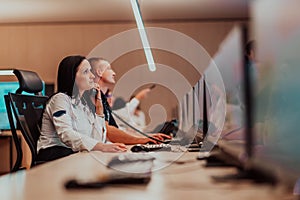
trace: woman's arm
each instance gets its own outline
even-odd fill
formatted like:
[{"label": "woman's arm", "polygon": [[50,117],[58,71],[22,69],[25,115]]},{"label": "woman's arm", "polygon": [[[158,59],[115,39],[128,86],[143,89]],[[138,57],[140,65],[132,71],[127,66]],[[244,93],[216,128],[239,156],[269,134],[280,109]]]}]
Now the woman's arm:
[{"label": "woman's arm", "polygon": [[[52,97],[52,98],[49,102],[49,106],[46,108],[51,118],[56,131],[61,141],[65,144],[70,147],[75,151],[79,151],[85,149],[89,151],[93,149],[93,148],[99,141],[96,140],[87,135],[81,133],[75,130],[73,126],[73,120],[77,120],[80,121],[80,118],[86,116],[75,116],[72,111],[71,105],[71,98],[65,94],[59,93]],[[92,129],[90,124],[83,123],[78,125],[83,129],[88,128]]]},{"label": "woman's arm", "polygon": [[[111,142],[118,142],[130,145],[133,144],[138,144],[155,143],[159,143],[149,138],[142,136],[144,137],[136,137],[129,134],[115,127],[110,125],[106,122],[107,134],[107,136]],[[153,134],[154,137],[158,139],[157,134]]]},{"label": "woman's arm", "polygon": [[96,144],[92,150],[96,151],[109,152],[123,152],[127,151],[126,145],[121,143],[114,143],[108,144],[100,143],[100,142]]}]

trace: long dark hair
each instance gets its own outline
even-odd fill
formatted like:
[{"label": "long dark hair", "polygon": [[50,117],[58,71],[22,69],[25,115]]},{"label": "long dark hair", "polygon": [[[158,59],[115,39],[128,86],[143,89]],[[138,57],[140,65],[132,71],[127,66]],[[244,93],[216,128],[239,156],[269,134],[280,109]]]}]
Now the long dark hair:
[{"label": "long dark hair", "polygon": [[57,92],[59,92],[66,93],[68,96],[73,97],[77,96],[79,93],[78,89],[75,83],[76,71],[77,73],[78,67],[84,59],[87,59],[83,56],[79,55],[71,55],[73,56],[68,56],[66,57],[60,62],[58,71],[57,82]]}]

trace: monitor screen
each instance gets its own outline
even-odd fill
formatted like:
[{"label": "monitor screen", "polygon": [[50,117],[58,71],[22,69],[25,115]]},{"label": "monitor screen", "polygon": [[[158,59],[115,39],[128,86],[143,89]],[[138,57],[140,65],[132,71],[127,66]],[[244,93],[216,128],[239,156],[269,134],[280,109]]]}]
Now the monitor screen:
[{"label": "monitor screen", "polygon": [[220,46],[218,51],[213,58],[221,74],[225,89],[226,97],[226,119],[222,133],[222,137],[229,139],[243,139],[243,134],[241,133],[237,135],[230,135],[229,131],[230,132],[243,126],[244,113],[243,88],[244,85],[243,80],[243,59],[242,38],[241,27],[237,24],[229,33],[223,41]]},{"label": "monitor screen", "polygon": [[[245,121],[246,111],[245,107],[246,103],[244,99],[245,92],[244,87],[244,67],[243,63],[244,59],[243,40],[243,28],[242,24],[236,24],[221,43],[217,52],[213,57],[209,65],[204,72],[204,77],[206,101],[207,119],[208,128],[206,139],[208,141],[206,149],[210,150],[213,145],[217,143],[221,151],[225,155],[224,159],[228,155],[242,165],[245,165],[244,161],[240,161],[240,155],[245,155],[247,148]],[[221,80],[223,84],[216,84],[217,80]],[[220,78],[215,76],[218,72],[220,74]],[[218,67],[215,71],[214,65]]]},{"label": "monitor screen", "polygon": [[198,125],[199,128],[203,131],[201,128],[201,123],[203,120],[203,85],[203,78],[202,78],[194,85],[193,90],[193,108],[194,106],[193,113],[193,124]]},{"label": "monitor screen", "polygon": [[210,116],[208,110],[212,107],[211,96],[207,87],[205,79],[205,75],[203,74],[197,83],[194,85],[193,90],[193,105],[192,109],[193,117],[192,115],[193,124],[197,133],[195,139],[196,142],[201,142],[202,144],[207,135],[209,127],[212,128],[209,130],[214,130],[216,129],[211,127],[215,126],[211,122],[210,124],[209,119]]},{"label": "monitor screen", "polygon": [[196,136],[198,132],[198,125],[200,118],[200,110],[198,102],[198,83],[193,87],[184,95],[179,103],[180,103],[178,108],[179,118],[179,130],[177,133],[177,137],[181,139],[182,139],[182,144],[190,144],[195,141],[198,145],[200,141],[200,138],[198,141],[198,135],[196,139]]},{"label": "monitor screen", "polygon": [[[217,53],[213,56],[209,65],[204,72],[204,79],[203,79],[205,87],[206,103],[208,130],[208,139],[213,143],[217,143],[220,137],[231,139],[237,139],[237,137],[231,138],[229,136],[233,136],[228,132],[243,126],[243,92],[242,63],[243,63],[241,39],[241,29],[239,25],[235,25],[227,35],[220,45]],[[241,133],[237,136],[242,139],[243,133]],[[216,84],[219,79],[222,84]],[[220,77],[215,76],[219,72]]]},{"label": "monitor screen", "polygon": [[182,131],[188,132],[194,124],[193,125],[194,118],[193,120],[194,114],[193,112],[194,108],[194,92],[192,88],[188,93],[185,94],[180,102],[179,113],[180,113],[180,117],[179,122],[180,122],[179,127]]},{"label": "monitor screen", "polygon": [[189,135],[189,138],[193,138],[196,143],[200,142],[204,144],[201,150],[210,151],[216,143],[221,133],[225,117],[225,110],[224,89],[219,83],[216,79],[217,69],[214,64],[207,68],[202,76],[198,82],[193,86],[189,92],[185,94],[180,102],[179,111],[179,129]]},{"label": "monitor screen", "polygon": [[[257,63],[258,75],[257,80],[254,85],[255,89],[255,125],[260,125],[259,129],[255,129],[255,136],[261,138],[264,147],[262,151],[258,152],[256,156],[261,164],[274,163],[272,166],[277,166],[282,168],[281,172],[285,173],[289,172],[294,181],[300,177],[300,168],[299,145],[300,137],[298,125],[300,118],[300,81],[299,77],[300,71],[299,62],[300,64],[300,58],[299,54],[300,50],[300,13],[298,10],[299,1],[295,0],[289,1],[274,1],[269,0],[265,1],[259,1],[255,3],[253,7],[254,31],[257,43]],[[269,12],[264,12],[267,8]],[[289,177],[285,175],[281,177]]]},{"label": "monitor screen", "polygon": [[[7,115],[5,102],[4,97],[4,95],[8,94],[9,92],[13,93],[17,92],[16,91],[19,87],[19,82],[0,82],[0,130],[9,130],[10,128],[10,126]],[[43,86],[42,95],[45,95],[45,86],[43,82]],[[32,94],[24,92],[23,93],[23,94],[27,94],[32,95]]]}]

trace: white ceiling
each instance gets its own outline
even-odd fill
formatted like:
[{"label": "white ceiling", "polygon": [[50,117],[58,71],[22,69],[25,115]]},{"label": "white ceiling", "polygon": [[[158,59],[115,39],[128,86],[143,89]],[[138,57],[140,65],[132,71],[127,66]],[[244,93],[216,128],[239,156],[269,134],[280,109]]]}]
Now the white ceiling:
[{"label": "white ceiling", "polygon": [[[131,9],[130,0],[0,0],[0,23],[13,23],[36,22],[44,22],[89,21],[113,21],[134,20],[132,11]],[[248,16],[247,8],[249,0],[139,0],[142,15],[145,21],[146,20],[201,19],[234,19],[247,18]]]}]

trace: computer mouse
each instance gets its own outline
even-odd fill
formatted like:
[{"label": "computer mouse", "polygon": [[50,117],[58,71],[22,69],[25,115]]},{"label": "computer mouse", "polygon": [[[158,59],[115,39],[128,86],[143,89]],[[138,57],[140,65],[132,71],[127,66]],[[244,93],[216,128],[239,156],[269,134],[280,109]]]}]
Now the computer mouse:
[{"label": "computer mouse", "polygon": [[149,150],[146,146],[139,144],[135,145],[130,149],[132,152],[148,152]]}]

